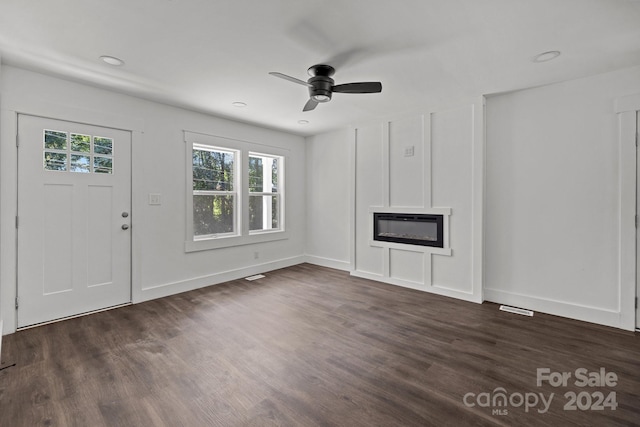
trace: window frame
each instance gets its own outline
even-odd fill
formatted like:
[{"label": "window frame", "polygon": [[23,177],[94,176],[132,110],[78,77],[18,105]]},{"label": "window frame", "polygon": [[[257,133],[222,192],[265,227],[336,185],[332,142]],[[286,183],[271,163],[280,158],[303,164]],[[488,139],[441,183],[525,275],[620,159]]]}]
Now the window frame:
[{"label": "window frame", "polygon": [[[284,162],[284,157],[282,156],[260,152],[251,151],[247,153],[247,159],[252,157],[269,158],[274,159],[278,161],[278,173],[277,192],[264,192],[252,192],[249,188],[250,183],[249,176],[249,168],[247,165],[247,176],[248,202],[252,197],[265,196],[277,196],[278,203],[278,222],[278,228],[265,228],[253,230],[250,229],[250,224],[248,221],[249,230],[249,234],[255,234],[277,232],[283,227],[284,217],[283,207],[284,205],[284,197],[283,186],[285,171]],[[249,214],[249,208],[246,213]]]},{"label": "window frame", "polygon": [[[186,209],[185,252],[190,252],[207,250],[288,239],[290,235],[286,228],[286,167],[289,150],[264,144],[193,132],[184,131],[186,176]],[[194,223],[193,200],[194,192],[199,190],[193,190],[193,147],[202,147],[230,152],[236,152],[234,184],[236,196],[235,204],[236,208],[234,218],[236,222],[235,233],[226,233],[198,236],[194,236]],[[250,154],[276,158],[281,162],[278,173],[279,217],[278,229],[249,230],[249,158]]]},{"label": "window frame", "polygon": [[[208,196],[233,196],[233,229],[231,232],[196,235],[194,229],[192,233],[194,241],[231,237],[238,236],[240,231],[241,219],[239,218],[240,210],[238,205],[239,195],[238,189],[241,184],[238,169],[238,164],[241,159],[240,151],[231,149],[196,143],[193,143],[191,150],[191,204],[193,209],[193,196],[199,195]],[[196,149],[200,151],[204,151],[224,153],[234,154],[232,190],[193,190],[193,153]],[[193,221],[193,211],[191,217]]]}]

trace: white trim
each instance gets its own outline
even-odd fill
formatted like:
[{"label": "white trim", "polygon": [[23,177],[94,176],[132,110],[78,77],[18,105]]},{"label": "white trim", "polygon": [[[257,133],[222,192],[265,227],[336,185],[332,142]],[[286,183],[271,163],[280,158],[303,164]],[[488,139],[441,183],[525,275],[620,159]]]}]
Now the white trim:
[{"label": "white trim", "polygon": [[[368,241],[369,246],[375,247],[384,248],[386,252],[390,249],[395,249],[410,252],[416,252],[446,256],[452,256],[452,250],[449,245],[449,217],[452,212],[451,208],[426,208],[404,207],[378,207],[370,206],[368,210],[369,216],[369,223],[368,230],[373,230],[373,213],[395,213],[418,214],[430,214],[443,216],[443,238],[444,248],[429,246],[413,245],[374,240],[371,237]],[[388,266],[388,257],[389,253],[385,253],[385,266]],[[385,269],[385,276],[388,276],[388,271]]]},{"label": "white trim", "polygon": [[[211,135],[183,130],[183,137],[185,145],[185,207],[186,217],[184,247],[185,252],[193,252],[289,239],[291,234],[287,231],[286,220],[287,214],[286,187],[288,156],[289,150],[263,144],[215,135]],[[235,217],[235,232],[224,235],[213,236],[208,238],[193,238],[193,226],[192,153],[193,147],[210,147],[216,150],[232,152],[237,154],[235,169],[235,192],[237,211]],[[278,193],[282,209],[280,213],[280,228],[271,230],[249,231],[248,217],[249,195],[248,186],[244,184],[248,179],[248,159],[251,154],[268,156],[281,159],[282,167],[280,171],[279,184],[280,191]]]},{"label": "white trim", "polygon": [[480,304],[482,301],[478,300],[473,293],[460,291],[442,287],[437,285],[430,286],[420,283],[389,277],[383,277],[382,275],[360,271],[351,271],[352,276],[402,287],[453,298]]},{"label": "white trim", "polygon": [[[444,248],[425,247],[374,241],[371,234],[367,240],[369,246],[381,248],[381,272],[374,273],[361,270],[356,262],[355,228],[357,162],[359,130],[356,123],[351,144],[351,153],[352,177],[350,185],[352,202],[350,215],[351,257],[352,275],[378,281],[425,291],[478,303],[482,302],[483,294],[484,271],[483,266],[484,230],[485,148],[485,97],[479,96],[468,103],[464,103],[464,108],[470,109],[471,115],[470,120],[472,167],[471,184],[471,243],[471,290],[467,292],[449,288],[446,285],[432,282],[432,255],[453,256],[456,250],[450,246],[450,217],[453,209],[445,207],[432,207],[432,192],[433,180],[431,175],[432,149],[432,123],[434,113],[462,108],[458,105],[450,105],[449,108],[424,110],[418,112],[422,126],[423,162],[422,176],[423,182],[423,207],[412,207],[390,206],[389,165],[390,128],[395,118],[402,119],[411,116],[406,113],[379,121],[371,121],[360,124],[362,126],[380,127],[382,142],[382,195],[381,206],[368,206],[368,230],[373,230],[373,212],[396,212],[438,214],[444,215]],[[390,276],[390,254],[392,250],[400,250],[423,253],[423,283],[417,283]]]},{"label": "white trim", "polygon": [[544,313],[577,320],[630,330],[632,330],[622,324],[622,317],[620,312],[600,308],[568,303],[525,295],[512,292],[505,292],[500,290],[484,288],[484,299],[491,302],[519,307]]},{"label": "white trim", "polygon": [[356,149],[357,129],[350,126],[349,131],[350,140],[346,141],[349,145],[348,159],[349,169],[349,196],[348,200],[350,200],[349,207],[349,227],[348,231],[349,241],[349,262],[350,266],[349,270],[352,271],[355,269],[356,241],[356,223],[355,219],[356,211]]},{"label": "white trim", "polygon": [[279,260],[226,271],[179,281],[147,286],[141,290],[139,297],[132,303],[138,303],[189,291],[235,280],[242,279],[246,277],[300,264],[305,262],[305,256],[296,256]]},{"label": "white trim", "polygon": [[614,109],[616,113],[620,113],[632,111],[636,111],[640,110],[640,93],[634,94],[621,97],[616,99],[614,103]]},{"label": "white trim", "polygon": [[334,269],[351,272],[351,262],[333,259],[312,255],[306,254],[304,257],[306,263]]},{"label": "white trim", "polygon": [[[0,139],[3,143],[0,147],[1,164],[11,164],[13,167],[0,167],[0,200],[12,203],[0,203],[0,235],[3,235],[2,242],[17,242],[17,230],[15,226],[15,218],[17,214],[17,201],[18,191],[17,172],[18,152],[15,141],[18,130],[18,119],[20,115],[37,117],[119,130],[129,132],[131,136],[131,180],[130,184],[132,218],[135,218],[137,195],[134,191],[135,168],[133,166],[134,157],[133,152],[136,146],[141,146],[144,132],[144,120],[131,116],[125,116],[63,105],[43,101],[36,95],[24,94],[13,101],[2,99],[9,104],[0,107]],[[7,320],[6,334],[13,333],[17,330],[17,311],[14,306],[17,293],[17,246],[10,251],[2,251],[0,258],[0,306],[1,320]],[[140,274],[138,266],[141,255],[136,249],[136,227],[131,227],[131,300],[135,298],[136,291],[135,280],[139,280]],[[5,170],[13,171],[11,175],[5,175]],[[10,282],[14,285],[4,285]]]},{"label": "white trim", "polygon": [[[103,127],[133,132],[142,132],[144,128],[144,120],[136,117],[125,116],[90,110],[83,108],[75,108],[67,105],[53,104],[39,100],[35,102],[26,102],[22,104],[13,105],[9,105],[3,108],[18,114],[71,122],[93,126]],[[25,101],[22,97],[19,101]],[[34,109],[32,105],[38,105]]]},{"label": "white trim", "polygon": [[629,111],[619,114],[619,203],[618,266],[618,309],[620,314],[619,327],[628,330],[634,330],[636,318],[635,306],[636,286],[636,236],[637,230],[635,226],[636,204],[636,178],[637,174],[635,137],[636,129],[636,111]]},{"label": "white trim", "polygon": [[396,206],[392,207],[382,207],[371,206],[369,209],[369,213],[371,214],[375,212],[384,213],[396,213],[419,214],[430,214],[443,215],[447,216],[452,214],[452,209],[447,207],[439,207],[427,208],[405,207],[400,207]]},{"label": "white trim", "polygon": [[484,220],[485,181],[486,149],[486,98],[483,96],[472,105],[473,110],[472,157],[472,189],[471,194],[472,200],[471,261],[472,265],[471,274],[471,286],[475,301],[483,301],[484,275],[484,237],[485,233]]}]

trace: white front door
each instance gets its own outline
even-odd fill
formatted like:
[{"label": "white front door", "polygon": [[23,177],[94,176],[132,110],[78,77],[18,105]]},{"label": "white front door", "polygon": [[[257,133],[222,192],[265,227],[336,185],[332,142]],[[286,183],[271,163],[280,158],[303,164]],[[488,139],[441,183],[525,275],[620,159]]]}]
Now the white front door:
[{"label": "white front door", "polygon": [[18,276],[17,282],[18,308],[18,327],[23,327],[122,304],[131,301],[130,262],[131,240],[129,226],[131,222],[131,133],[126,131],[19,114],[18,121]]}]

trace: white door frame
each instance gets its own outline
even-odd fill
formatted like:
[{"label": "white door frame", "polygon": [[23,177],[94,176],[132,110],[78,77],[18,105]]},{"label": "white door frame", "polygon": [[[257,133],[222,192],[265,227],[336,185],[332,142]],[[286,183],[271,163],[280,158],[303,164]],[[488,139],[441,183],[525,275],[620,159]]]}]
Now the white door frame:
[{"label": "white door frame", "polygon": [[[98,311],[101,311],[124,305],[131,304],[133,299],[132,262],[133,246],[132,248],[133,239],[130,231],[128,247],[129,251],[128,262],[128,271],[126,275],[128,278],[128,295],[127,300],[116,305],[80,313],[44,321],[43,323],[18,327],[18,318],[19,312],[17,306],[17,299],[20,295],[19,276],[19,254],[18,250],[19,232],[16,215],[16,272],[15,283],[16,305],[15,313],[17,330],[22,329],[26,329],[46,323],[49,323]],[[128,155],[128,162],[124,166],[128,168],[129,180],[124,184],[128,195],[128,204],[127,209],[129,217],[126,221],[130,226],[133,218],[132,214],[132,158],[133,132],[129,130],[116,128],[97,124],[81,122],[73,120],[53,118],[40,115],[21,113],[16,114],[17,130],[19,131],[21,117],[58,121],[73,125],[94,127],[127,133],[129,136],[128,154],[125,156],[125,160]],[[16,139],[16,146],[18,147],[16,159],[16,213],[19,213],[20,191],[20,158],[19,141]],[[16,138],[18,138],[18,132],[16,132]]]},{"label": "white door frame", "polygon": [[629,330],[636,330],[636,312],[635,301],[640,284],[637,275],[637,245],[639,241],[638,230],[635,225],[637,212],[636,196],[639,189],[637,181],[638,173],[636,140],[637,134],[637,117],[640,110],[640,93],[622,97],[615,100],[615,111],[618,115],[619,131],[620,192],[619,201],[619,245],[620,303],[620,327]]},{"label": "white door frame", "polygon": [[[24,94],[25,96],[3,99],[5,103],[0,111],[0,197],[3,202],[0,206],[2,214],[0,218],[0,242],[2,246],[0,253],[0,299],[2,318],[4,324],[3,335],[17,332],[17,313],[15,309],[16,288],[15,283],[17,268],[17,230],[15,226],[15,217],[17,213],[17,148],[15,144],[16,139],[18,114],[22,114],[76,122],[114,128],[132,132],[132,162],[135,163],[136,151],[142,146],[145,123],[141,117],[121,115],[110,110],[103,111],[87,108],[76,107],[46,101],[39,95]],[[143,301],[142,292],[138,285],[140,281],[140,271],[136,261],[140,256],[137,249],[136,227],[131,227],[132,237],[132,303]],[[144,205],[136,198],[133,183],[137,180],[136,171],[132,164],[132,212],[139,211]]]}]

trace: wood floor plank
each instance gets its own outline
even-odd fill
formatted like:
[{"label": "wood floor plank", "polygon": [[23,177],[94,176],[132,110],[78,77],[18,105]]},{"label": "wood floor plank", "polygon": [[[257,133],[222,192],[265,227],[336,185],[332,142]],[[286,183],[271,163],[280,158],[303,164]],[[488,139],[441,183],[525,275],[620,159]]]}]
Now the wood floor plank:
[{"label": "wood floor plank", "polygon": [[[479,426],[564,425],[623,426],[640,425],[640,339],[637,334],[537,313],[533,318],[501,312],[495,304],[475,304],[349,276],[346,272],[304,264],[268,273],[265,278],[251,282],[238,280],[173,296],[38,327],[4,337],[2,363],[17,365],[0,371],[0,426],[326,426]],[[573,373],[580,367],[596,373],[602,368],[619,376],[613,387],[575,387],[573,376],[566,386],[536,385],[536,368]],[[615,392],[618,407],[614,410],[565,410],[566,392],[584,393]],[[488,396],[500,387],[509,395],[554,395],[547,412],[540,413],[541,405],[529,408],[507,402],[507,406],[481,405],[483,392]]]}]

